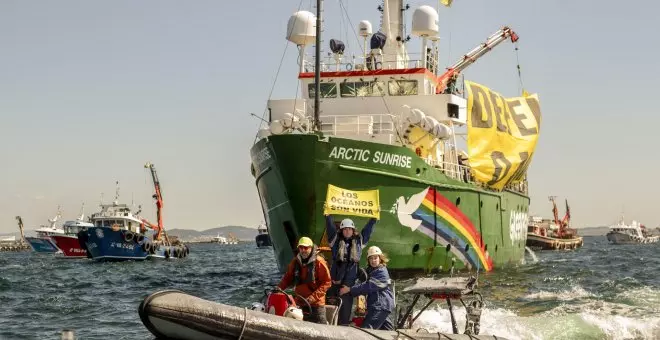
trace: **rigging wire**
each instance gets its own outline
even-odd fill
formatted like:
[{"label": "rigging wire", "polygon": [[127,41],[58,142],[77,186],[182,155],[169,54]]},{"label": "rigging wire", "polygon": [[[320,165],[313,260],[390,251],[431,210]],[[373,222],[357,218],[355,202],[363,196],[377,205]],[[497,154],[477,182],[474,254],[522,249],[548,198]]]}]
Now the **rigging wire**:
[{"label": "rigging wire", "polygon": [[516,66],[519,79],[519,87],[518,92],[522,94],[524,90],[524,86],[521,73],[521,69],[519,59],[519,54],[518,41],[514,42],[514,48],[516,57],[516,61],[517,65]]},{"label": "rigging wire", "polygon": [[[285,47],[281,57],[279,65],[276,72],[275,78],[271,87],[268,98],[267,102],[270,100],[274,91],[281,68],[289,45],[288,39],[285,43]],[[255,144],[258,138],[259,129],[263,123],[265,115],[268,111],[267,103],[265,109],[257,126],[257,131],[254,139],[253,144]],[[302,7],[303,0],[300,0],[298,8],[299,12]],[[294,25],[295,27],[295,20]]]}]

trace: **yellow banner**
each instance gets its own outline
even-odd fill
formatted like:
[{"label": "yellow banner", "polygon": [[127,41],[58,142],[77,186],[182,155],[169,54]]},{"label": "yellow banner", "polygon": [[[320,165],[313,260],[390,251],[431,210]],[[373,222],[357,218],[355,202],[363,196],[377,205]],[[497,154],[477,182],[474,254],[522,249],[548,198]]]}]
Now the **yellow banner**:
[{"label": "yellow banner", "polygon": [[529,166],[538,140],[541,118],[538,94],[533,94],[521,97],[506,98],[482,85],[466,80],[467,96],[468,152],[469,164],[477,181],[485,183],[490,187],[501,191],[508,184],[517,182],[523,179]]},{"label": "yellow banner", "polygon": [[380,219],[379,190],[356,191],[348,190],[328,184],[326,201],[324,207],[324,214],[333,214],[369,217]]}]

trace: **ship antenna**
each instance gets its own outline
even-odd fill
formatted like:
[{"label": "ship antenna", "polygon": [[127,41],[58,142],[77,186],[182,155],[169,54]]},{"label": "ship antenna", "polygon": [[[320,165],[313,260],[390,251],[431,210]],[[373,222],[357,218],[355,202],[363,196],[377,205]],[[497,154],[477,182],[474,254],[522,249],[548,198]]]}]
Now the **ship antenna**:
[{"label": "ship antenna", "polygon": [[119,181],[116,181],[116,193],[114,203],[116,205],[118,204],[119,192]]},{"label": "ship antenna", "polygon": [[317,0],[316,27],[315,57],[315,85],[314,108],[314,130],[319,132],[320,128],[320,63],[321,53],[320,49],[321,45],[321,24],[322,6],[323,0]]}]

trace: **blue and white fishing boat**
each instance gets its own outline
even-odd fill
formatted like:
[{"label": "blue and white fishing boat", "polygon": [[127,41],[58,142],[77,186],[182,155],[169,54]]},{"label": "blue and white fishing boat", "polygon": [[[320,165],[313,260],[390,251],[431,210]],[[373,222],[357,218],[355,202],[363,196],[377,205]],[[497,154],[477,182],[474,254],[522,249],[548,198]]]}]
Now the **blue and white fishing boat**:
[{"label": "blue and white fishing boat", "polygon": [[163,230],[161,209],[162,205],[162,199],[160,195],[160,187],[152,164],[148,163],[144,166],[151,169],[156,191],[158,224],[154,225],[138,215],[140,211],[134,214],[129,206],[118,202],[119,192],[118,181],[115,199],[112,204],[101,204],[101,211],[90,216],[90,221],[94,226],[82,231],[78,235],[79,241],[86,246],[88,257],[98,261],[111,261],[144,260],[151,258],[161,258],[166,259],[187,257],[190,248],[181,244],[172,244]]},{"label": "blue and white fishing boat", "polygon": [[57,246],[50,236],[53,235],[64,235],[64,230],[55,226],[56,222],[61,218],[61,213],[58,206],[58,211],[57,215],[53,218],[48,220],[50,224],[49,226],[42,226],[35,230],[37,237],[32,237],[28,236],[24,237],[25,240],[35,252],[44,253],[54,253],[61,252]]}]

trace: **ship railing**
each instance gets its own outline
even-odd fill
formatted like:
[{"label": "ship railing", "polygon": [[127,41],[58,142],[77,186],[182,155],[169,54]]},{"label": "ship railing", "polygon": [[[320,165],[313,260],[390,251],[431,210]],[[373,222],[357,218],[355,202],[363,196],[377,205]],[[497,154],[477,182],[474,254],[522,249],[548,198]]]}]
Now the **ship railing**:
[{"label": "ship railing", "polygon": [[506,189],[522,193],[526,195],[528,194],[528,184],[526,180],[524,180],[519,182],[513,183],[511,183],[505,186],[505,190]]},{"label": "ship railing", "polygon": [[[469,183],[474,183],[486,189],[489,189],[482,184],[473,180],[470,167],[465,165],[459,164],[452,162],[439,161],[432,159],[424,159],[425,162],[443,172],[447,176],[453,179]],[[526,196],[528,193],[528,182],[525,180],[519,182],[511,183],[505,186],[505,189],[525,194]]]},{"label": "ship railing", "polygon": [[388,134],[395,134],[395,129],[394,122],[395,116],[390,114],[375,114],[371,115],[326,115],[320,116],[321,126],[321,130],[324,134],[335,135],[365,135]]},{"label": "ship railing", "polygon": [[452,162],[440,161],[428,158],[423,159],[427,164],[436,168],[441,171],[447,176],[453,179],[466,182],[471,182],[471,170],[469,166],[467,166]]},{"label": "ship railing", "polygon": [[[420,53],[408,53],[408,60],[398,60],[399,56],[394,54],[387,54],[377,55],[374,60],[371,55],[363,56],[343,56],[340,60],[336,60],[334,55],[330,55],[322,58],[321,63],[321,72],[367,71],[368,70],[426,68],[434,75],[438,67],[438,61],[431,53],[427,54],[426,61]],[[315,72],[315,59],[312,57],[304,61],[304,72]]]}]

